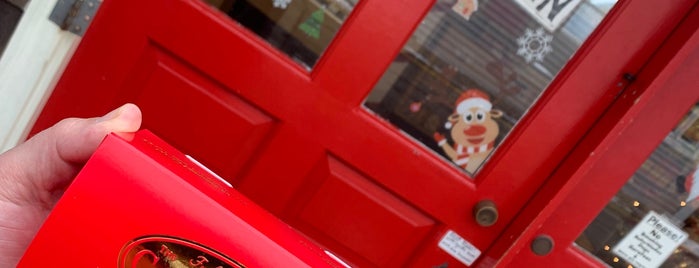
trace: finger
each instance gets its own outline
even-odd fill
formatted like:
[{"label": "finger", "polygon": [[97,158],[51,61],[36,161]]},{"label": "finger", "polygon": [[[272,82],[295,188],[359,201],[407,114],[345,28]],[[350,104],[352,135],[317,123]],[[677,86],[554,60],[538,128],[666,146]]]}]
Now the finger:
[{"label": "finger", "polygon": [[[55,133],[48,133],[49,136],[56,137],[60,137],[53,140],[59,159],[66,163],[81,164],[87,161],[106,135],[112,132],[135,132],[140,128],[141,122],[141,113],[138,107],[133,104],[126,104],[99,118],[83,119],[72,119],[64,124],[59,123],[53,131]],[[44,142],[50,143],[53,141],[49,140]]]},{"label": "finger", "polygon": [[139,129],[141,122],[141,112],[134,104],[126,104],[99,118],[81,119],[72,118],[64,120],[36,135],[26,142],[2,155],[4,161],[0,161],[5,166],[9,164],[14,182],[10,181],[10,189],[15,188],[13,192],[17,201],[33,199],[50,203],[53,199],[51,192],[62,188],[68,184],[94,151],[105,136],[111,132],[133,132]]}]

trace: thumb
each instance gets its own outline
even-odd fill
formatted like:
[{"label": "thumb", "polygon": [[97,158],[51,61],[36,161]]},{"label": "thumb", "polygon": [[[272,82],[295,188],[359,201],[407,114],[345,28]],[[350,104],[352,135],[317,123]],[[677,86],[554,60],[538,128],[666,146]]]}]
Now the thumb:
[{"label": "thumb", "polygon": [[[105,136],[111,132],[134,132],[140,128],[141,120],[141,111],[133,104],[126,104],[99,118],[80,119],[74,118],[65,119],[53,126],[41,132],[22,144],[0,156],[0,185],[10,186],[4,190],[5,196],[14,201],[36,201],[51,202],[51,192],[62,189],[70,182],[97,147]],[[4,192],[0,192],[1,197]]]},{"label": "thumb", "polygon": [[118,108],[99,118],[81,119],[70,118],[58,123],[53,127],[46,130],[41,137],[36,137],[43,139],[36,142],[50,145],[51,143],[55,144],[55,151],[59,159],[66,163],[81,164],[87,161],[106,135],[113,132],[135,132],[140,128],[142,117],[139,108],[133,104],[126,104]]}]

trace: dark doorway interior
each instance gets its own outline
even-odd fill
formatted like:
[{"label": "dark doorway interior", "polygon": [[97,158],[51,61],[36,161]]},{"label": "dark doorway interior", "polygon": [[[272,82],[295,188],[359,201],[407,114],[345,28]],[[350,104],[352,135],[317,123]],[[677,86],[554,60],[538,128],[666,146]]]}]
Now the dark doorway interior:
[{"label": "dark doorway interior", "polygon": [[23,13],[23,10],[26,5],[28,1],[26,0],[0,0],[0,56],[1,56],[15,29]]}]

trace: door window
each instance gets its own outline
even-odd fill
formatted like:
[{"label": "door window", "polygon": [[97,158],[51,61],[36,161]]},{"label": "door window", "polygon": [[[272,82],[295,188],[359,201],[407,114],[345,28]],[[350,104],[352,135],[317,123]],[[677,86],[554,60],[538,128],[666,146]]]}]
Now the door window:
[{"label": "door window", "polygon": [[366,108],[393,124],[409,135],[473,176],[491,154],[536,101],[545,89],[608,12],[615,2],[595,0],[545,1],[518,0],[512,1],[438,0],[364,102]]},{"label": "door window", "polygon": [[699,267],[699,180],[699,104],[696,104],[679,124],[663,141],[596,218],[576,240],[576,244],[612,267]]},{"label": "door window", "polygon": [[220,10],[264,39],[270,44],[285,53],[294,60],[309,70],[313,67],[322,53],[326,49],[341,26],[359,0],[204,0]]}]

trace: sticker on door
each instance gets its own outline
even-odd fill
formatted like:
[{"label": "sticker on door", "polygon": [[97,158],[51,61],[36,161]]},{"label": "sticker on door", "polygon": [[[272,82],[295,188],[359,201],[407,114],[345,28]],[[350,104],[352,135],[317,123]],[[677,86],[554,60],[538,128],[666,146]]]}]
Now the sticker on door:
[{"label": "sticker on door", "polygon": [[468,266],[469,266],[481,255],[481,251],[469,242],[464,239],[452,230],[449,230],[439,242],[438,246],[443,250],[456,259]]}]

